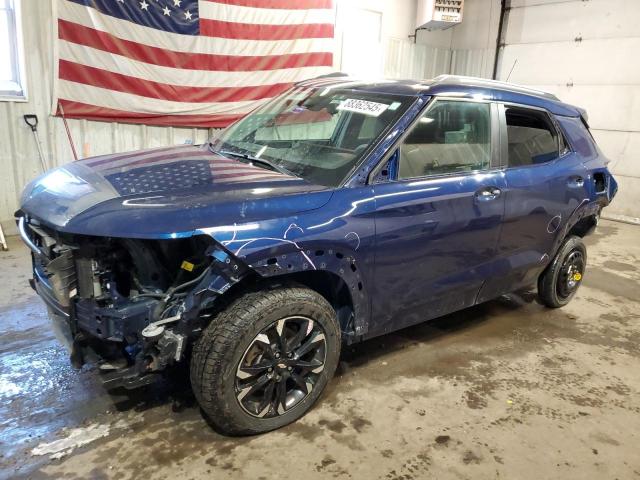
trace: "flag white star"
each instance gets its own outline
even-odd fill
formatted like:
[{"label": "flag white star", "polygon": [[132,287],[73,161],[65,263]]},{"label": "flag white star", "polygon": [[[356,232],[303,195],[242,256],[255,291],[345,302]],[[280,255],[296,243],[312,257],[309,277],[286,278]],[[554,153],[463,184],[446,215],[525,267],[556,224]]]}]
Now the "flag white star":
[{"label": "flag white star", "polygon": [[124,3],[124,0],[117,0],[117,2],[122,3]]},{"label": "flag white star", "polygon": [[149,4],[146,1],[146,0],[141,1],[143,2],[139,2],[142,10],[147,10],[148,12],[148,8]]},{"label": "flag white star", "polygon": [[173,0],[174,6],[179,7],[181,6],[181,0]]},{"label": "flag white star", "polygon": [[191,20],[192,16],[192,14],[188,11],[186,11],[185,14],[185,19],[187,20]]},{"label": "flag white star", "polygon": [[171,12],[169,8],[165,6],[163,9],[163,13],[165,16],[169,16]]}]

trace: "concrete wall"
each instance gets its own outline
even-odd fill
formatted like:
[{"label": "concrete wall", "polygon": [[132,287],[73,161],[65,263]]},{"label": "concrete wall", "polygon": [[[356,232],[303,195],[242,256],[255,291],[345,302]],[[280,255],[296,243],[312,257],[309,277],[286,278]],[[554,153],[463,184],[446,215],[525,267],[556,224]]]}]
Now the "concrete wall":
[{"label": "concrete wall", "polygon": [[563,100],[586,108],[593,133],[601,148],[611,161],[610,167],[616,176],[620,186],[618,197],[606,211],[608,216],[640,221],[640,90],[640,0],[512,0],[505,20],[504,37],[505,46],[500,56],[499,79],[506,80],[512,70],[510,81],[552,92]]}]

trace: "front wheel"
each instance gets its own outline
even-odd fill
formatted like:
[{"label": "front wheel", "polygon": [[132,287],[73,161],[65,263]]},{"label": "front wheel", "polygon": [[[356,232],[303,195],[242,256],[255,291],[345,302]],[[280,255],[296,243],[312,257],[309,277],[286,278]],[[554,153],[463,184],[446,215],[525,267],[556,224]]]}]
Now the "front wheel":
[{"label": "front wheel", "polygon": [[538,282],[538,290],[541,301],[547,306],[551,308],[558,308],[567,304],[574,296],[582,281],[586,267],[587,259],[586,247],[580,237],[572,236],[565,240],[552,262],[540,276]]},{"label": "front wheel", "polygon": [[283,287],[247,293],[235,301],[208,326],[194,347],[191,365],[191,379],[194,393],[202,409],[215,428],[220,432],[233,435],[256,434],[276,429],[294,421],[306,413],[316,401],[335,371],[340,353],[340,332],[334,310],[324,298],[312,290],[299,287]]}]

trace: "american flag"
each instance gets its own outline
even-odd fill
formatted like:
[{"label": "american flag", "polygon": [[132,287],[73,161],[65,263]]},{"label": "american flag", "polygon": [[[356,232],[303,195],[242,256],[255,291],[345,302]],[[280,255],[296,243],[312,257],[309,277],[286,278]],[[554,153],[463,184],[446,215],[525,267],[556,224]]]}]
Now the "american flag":
[{"label": "american flag", "polygon": [[58,63],[54,105],[59,115],[58,102],[67,117],[157,125],[224,127],[299,81],[328,73],[333,63],[334,8],[332,0],[56,0],[58,37],[56,50]]},{"label": "american flag", "polygon": [[232,185],[241,182],[269,182],[290,181],[292,177],[214,154],[205,147],[187,146],[173,146],[119,154],[113,154],[94,157],[82,161],[82,163],[103,175],[121,195],[143,194],[156,192],[204,187],[219,183]]}]

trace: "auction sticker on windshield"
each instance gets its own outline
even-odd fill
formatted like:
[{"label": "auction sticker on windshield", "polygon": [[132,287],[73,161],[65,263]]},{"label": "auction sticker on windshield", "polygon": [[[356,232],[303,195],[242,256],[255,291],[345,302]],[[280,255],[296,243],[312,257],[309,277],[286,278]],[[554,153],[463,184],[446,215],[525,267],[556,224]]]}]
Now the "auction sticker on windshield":
[{"label": "auction sticker on windshield", "polygon": [[337,108],[337,110],[341,110],[364,114],[367,115],[377,117],[385,111],[390,105],[368,101],[357,99],[345,99]]}]

